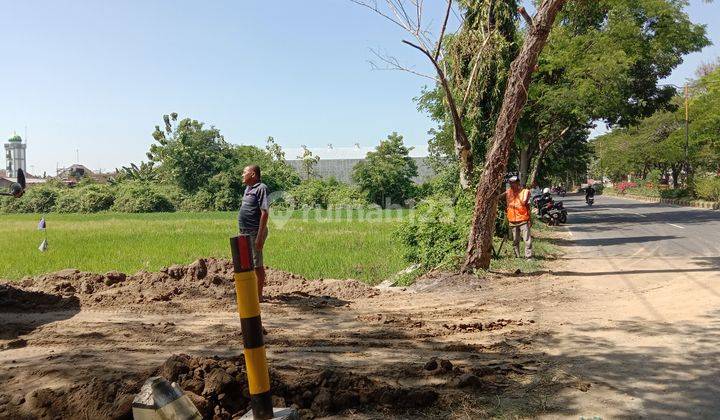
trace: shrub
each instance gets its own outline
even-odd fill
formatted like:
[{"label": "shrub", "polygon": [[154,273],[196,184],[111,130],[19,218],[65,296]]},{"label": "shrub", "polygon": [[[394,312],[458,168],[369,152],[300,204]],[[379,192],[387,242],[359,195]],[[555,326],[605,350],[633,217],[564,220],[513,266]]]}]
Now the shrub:
[{"label": "shrub", "polygon": [[81,198],[79,193],[77,189],[71,189],[59,195],[55,207],[55,211],[62,213],[76,213],[81,212]]},{"label": "shrub", "polygon": [[720,201],[720,177],[713,175],[700,175],[695,177],[694,183],[695,185],[695,192],[698,197],[705,200],[714,201]]},{"label": "shrub", "polygon": [[615,188],[619,193],[624,194],[627,189],[630,188],[634,188],[638,186],[638,183],[623,181],[615,185]]},{"label": "shrub", "polygon": [[3,205],[3,211],[10,213],[48,213],[54,210],[58,196],[59,189],[51,185],[37,185],[29,188],[20,199],[10,198],[5,199]]},{"label": "shrub", "polygon": [[663,175],[662,171],[658,169],[654,169],[649,171],[644,180],[647,182],[651,182],[651,183],[655,184],[659,183]]},{"label": "shrub", "polygon": [[427,269],[431,269],[443,266],[450,268],[458,265],[466,247],[472,213],[472,196],[464,193],[454,204],[451,198],[440,195],[430,197],[419,203],[412,217],[403,222],[398,230],[399,238],[405,249],[404,256],[409,262],[416,263]]},{"label": "shrub", "polygon": [[175,207],[170,196],[172,192],[152,184],[140,182],[127,182],[119,185],[117,196],[113,205],[112,209],[116,211],[132,213],[160,212],[165,211],[174,211]]},{"label": "shrub", "polygon": [[369,205],[365,195],[356,187],[341,183],[332,178],[327,179],[315,179],[305,180],[289,191],[289,197],[285,197],[284,201],[294,208],[318,207],[326,209],[329,207],[361,207]]},{"label": "shrub", "polygon": [[681,188],[675,189],[666,189],[660,191],[660,196],[663,198],[676,199],[688,197],[691,195],[687,189]]},{"label": "shrub", "polygon": [[185,197],[183,201],[176,207],[179,211],[191,212],[208,211],[213,210],[213,196],[208,190],[202,189],[193,195]]}]

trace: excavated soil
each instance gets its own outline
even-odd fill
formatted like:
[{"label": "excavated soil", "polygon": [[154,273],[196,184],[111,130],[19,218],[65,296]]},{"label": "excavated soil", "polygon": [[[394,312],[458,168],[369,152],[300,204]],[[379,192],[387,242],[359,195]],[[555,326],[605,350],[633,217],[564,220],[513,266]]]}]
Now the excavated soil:
[{"label": "excavated soil", "polygon": [[[74,269],[68,269],[35,277],[24,278],[16,285],[0,284],[0,312],[16,312],[30,309],[37,311],[83,308],[118,308],[147,312],[193,312],[198,310],[235,309],[235,297],[232,261],[216,259],[201,259],[187,266],[174,265],[157,272],[141,271],[132,275],[116,272],[101,274],[84,272]],[[267,274],[265,294],[271,299],[291,300],[297,298],[310,298],[317,305],[337,303],[348,299],[367,298],[377,295],[377,291],[363,283],[352,280],[308,280],[293,274],[270,269]]]},{"label": "excavated soil", "polygon": [[[558,370],[551,358],[534,347],[535,341],[547,338],[533,303],[541,294],[547,303],[564,299],[536,284],[538,278],[483,279],[436,272],[407,289],[377,289],[353,280],[310,280],[270,268],[262,308],[275,405],[296,407],[303,418],[334,416],[362,418],[455,418],[489,416],[509,412],[523,417],[545,411],[543,397],[568,387],[579,389],[587,384]],[[179,384],[207,418],[230,419],[246,413],[249,403],[239,319],[235,311],[235,294],[230,261],[204,258],[186,266],[177,265],[155,272],[89,274],[71,269],[0,285],[0,419],[131,418],[131,400],[146,379],[159,374]]]}]

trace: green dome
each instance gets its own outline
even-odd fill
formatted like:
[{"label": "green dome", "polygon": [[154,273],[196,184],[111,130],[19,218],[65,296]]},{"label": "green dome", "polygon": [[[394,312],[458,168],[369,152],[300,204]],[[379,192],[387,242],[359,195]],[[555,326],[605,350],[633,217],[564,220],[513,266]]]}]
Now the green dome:
[{"label": "green dome", "polygon": [[20,143],[22,142],[22,138],[18,135],[15,135],[8,140],[10,142],[15,142]]}]

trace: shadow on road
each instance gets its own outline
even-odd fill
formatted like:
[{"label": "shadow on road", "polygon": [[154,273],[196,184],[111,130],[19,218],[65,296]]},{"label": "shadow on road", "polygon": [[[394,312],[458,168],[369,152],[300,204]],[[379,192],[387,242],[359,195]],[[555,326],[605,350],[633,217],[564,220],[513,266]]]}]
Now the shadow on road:
[{"label": "shadow on road", "polygon": [[[657,236],[643,236],[627,237],[605,238],[575,239],[570,240],[558,238],[549,240],[554,244],[560,246],[605,246],[620,245],[634,243],[644,243],[658,241],[677,239],[677,236],[665,235],[663,236],[659,235]],[[573,228],[574,231],[579,229]]]},{"label": "shadow on road", "polygon": [[[720,358],[720,311],[714,311],[703,316],[707,321],[671,323],[635,318],[614,322],[610,325],[587,324],[575,326],[573,332],[561,337],[554,335],[545,337],[545,345],[570,349],[556,359],[559,364],[570,368],[570,372],[596,384],[602,384],[638,400],[639,407],[614,407],[624,412],[620,416],[651,418],[716,418],[720,410],[720,383],[717,379],[720,372],[717,362]],[[651,344],[619,347],[612,337],[625,336],[631,337],[625,342],[631,343],[636,340],[647,339]],[[671,343],[686,343],[679,347]]]}]

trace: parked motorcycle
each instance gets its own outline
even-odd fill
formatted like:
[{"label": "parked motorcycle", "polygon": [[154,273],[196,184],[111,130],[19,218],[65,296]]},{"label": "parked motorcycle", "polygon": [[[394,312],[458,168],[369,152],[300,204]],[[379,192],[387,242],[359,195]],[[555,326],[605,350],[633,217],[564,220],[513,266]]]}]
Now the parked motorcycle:
[{"label": "parked motorcycle", "polygon": [[565,209],[562,201],[555,202],[549,195],[538,195],[532,198],[533,205],[537,208],[539,218],[544,222],[550,225],[555,226],[567,222],[567,210]]}]

